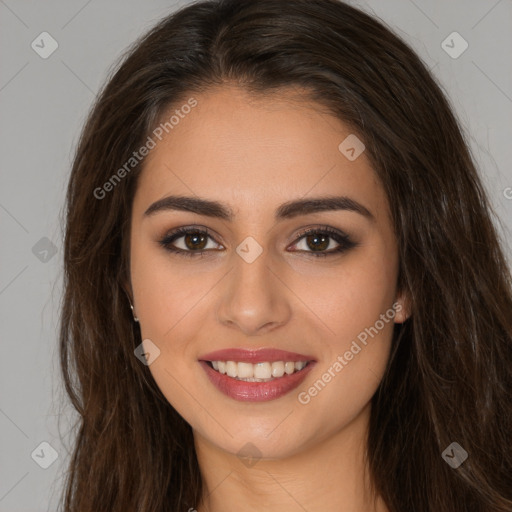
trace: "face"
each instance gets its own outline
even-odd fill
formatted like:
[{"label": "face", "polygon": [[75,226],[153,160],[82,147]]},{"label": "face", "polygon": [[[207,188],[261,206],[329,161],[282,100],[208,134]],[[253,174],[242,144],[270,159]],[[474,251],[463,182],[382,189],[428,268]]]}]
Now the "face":
[{"label": "face", "polygon": [[[148,367],[167,400],[193,428],[196,437],[234,455],[249,441],[257,447],[262,457],[287,457],[339,433],[367,408],[386,367],[394,323],[405,320],[405,306],[396,289],[398,266],[397,247],[386,196],[366,156],[352,135],[348,127],[313,104],[283,92],[278,96],[256,98],[235,87],[226,87],[195,96],[196,106],[182,109],[179,120],[148,154],[134,199],[131,223],[130,255],[131,292],[146,351],[157,356]],[[172,201],[171,196],[188,197],[195,201]]]}]

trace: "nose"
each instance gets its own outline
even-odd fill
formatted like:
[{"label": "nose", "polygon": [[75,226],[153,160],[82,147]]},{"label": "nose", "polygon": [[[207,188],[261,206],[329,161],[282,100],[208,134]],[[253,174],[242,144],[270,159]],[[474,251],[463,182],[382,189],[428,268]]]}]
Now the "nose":
[{"label": "nose", "polygon": [[268,252],[264,250],[255,260],[249,263],[237,254],[233,255],[233,268],[226,277],[217,312],[217,319],[225,326],[242,331],[246,336],[256,336],[263,335],[287,323],[291,316],[290,300],[292,293],[286,285],[286,279],[282,266],[270,261]]}]

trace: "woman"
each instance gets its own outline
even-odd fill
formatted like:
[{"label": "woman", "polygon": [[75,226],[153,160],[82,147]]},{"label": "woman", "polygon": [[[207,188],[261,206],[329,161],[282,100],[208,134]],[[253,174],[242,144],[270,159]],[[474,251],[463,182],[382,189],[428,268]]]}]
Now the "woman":
[{"label": "woman", "polygon": [[65,288],[60,344],[65,387],[80,418],[63,504],[65,511],[139,511],[322,510],[436,512],[512,511],[511,403],[512,363],[511,278],[491,217],[491,209],[461,131],[439,86],[413,51],[377,20],[337,0],[255,1],[220,0],[195,3],[166,18],[134,45],[100,94],[86,124],[77,149],[68,189],[65,249]]}]

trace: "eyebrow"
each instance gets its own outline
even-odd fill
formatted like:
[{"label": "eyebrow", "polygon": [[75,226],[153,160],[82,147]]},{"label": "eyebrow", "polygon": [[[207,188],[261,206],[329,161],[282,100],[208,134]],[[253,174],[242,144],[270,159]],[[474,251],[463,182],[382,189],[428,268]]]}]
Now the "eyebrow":
[{"label": "eyebrow", "polygon": [[[360,214],[371,221],[375,221],[373,214],[364,206],[352,198],[345,196],[330,196],[296,200],[284,203],[276,209],[275,216],[275,221],[289,219],[303,215],[326,211],[337,211],[341,210],[352,211]],[[163,198],[151,204],[143,214],[144,217],[151,216],[159,212],[168,211],[184,211],[232,222],[235,216],[232,210],[226,205],[220,202],[195,197],[179,196],[172,195]]]}]

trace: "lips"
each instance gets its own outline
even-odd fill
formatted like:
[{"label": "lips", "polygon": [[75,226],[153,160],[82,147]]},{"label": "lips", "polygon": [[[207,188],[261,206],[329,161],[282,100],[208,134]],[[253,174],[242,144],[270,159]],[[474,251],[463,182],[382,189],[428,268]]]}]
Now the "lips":
[{"label": "lips", "polygon": [[[317,362],[312,356],[275,349],[266,349],[250,350],[233,348],[216,351],[200,356],[199,361],[209,380],[218,390],[229,397],[239,401],[248,401],[252,402],[273,400],[282,397],[300,385]],[[221,373],[213,368],[212,363],[217,361],[229,361],[237,363],[275,363],[280,361],[308,363],[302,368],[302,364],[298,365],[301,369],[292,373],[260,382],[245,381]]]},{"label": "lips", "polygon": [[252,350],[231,348],[216,351],[203,355],[198,358],[201,361],[231,361],[252,363],[282,361],[291,361],[295,362],[302,361],[315,361],[314,356],[290,352],[277,349],[264,349]]}]

